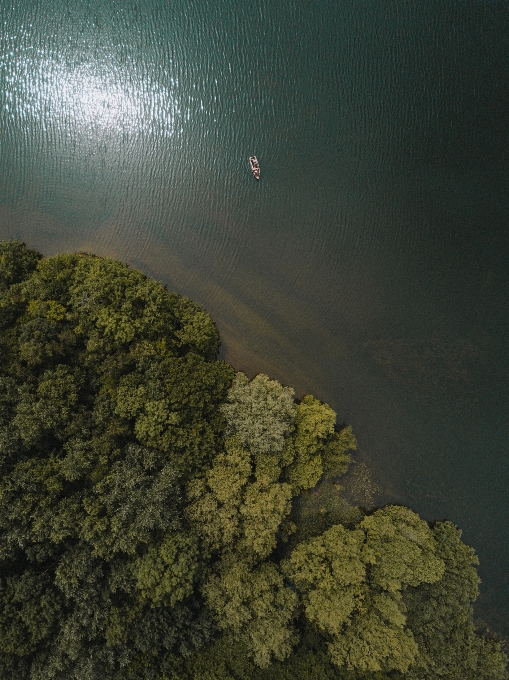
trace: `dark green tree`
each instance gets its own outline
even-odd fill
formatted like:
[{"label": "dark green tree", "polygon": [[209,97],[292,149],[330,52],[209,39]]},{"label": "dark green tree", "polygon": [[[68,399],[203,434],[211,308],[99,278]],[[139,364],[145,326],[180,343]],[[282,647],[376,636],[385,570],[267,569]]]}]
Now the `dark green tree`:
[{"label": "dark green tree", "polygon": [[500,643],[476,633],[473,621],[473,603],[478,596],[480,580],[475,567],[479,562],[474,550],[461,541],[461,531],[450,522],[437,522],[433,531],[437,545],[437,555],[445,562],[444,578],[432,584],[424,584],[418,588],[409,588],[403,596],[408,610],[408,622],[414,631],[420,652],[417,663],[408,673],[408,680],[502,680],[507,677],[506,670],[507,660]]},{"label": "dark green tree", "polygon": [[0,242],[0,677],[9,680],[246,680],[314,679],[363,680],[506,680],[506,658],[500,644],[474,630],[472,607],[478,588],[475,554],[460,539],[459,531],[446,521],[431,528],[408,508],[388,507],[368,515],[344,501],[337,478],[345,472],[357,443],[350,427],[336,428],[336,415],[329,406],[309,395],[295,402],[293,390],[261,374],[251,380],[216,358],[219,340],[214,322],[194,302],[167,291],[162,285],[117,261],[73,254],[45,258],[18,242]]},{"label": "dark green tree", "polygon": [[90,256],[66,255],[44,259],[21,244],[0,243],[0,301],[4,309],[0,366],[0,676],[7,678],[159,678],[172,652],[187,654],[209,640],[216,627],[196,588],[206,561],[198,537],[183,516],[182,482],[202,473],[222,446],[223,417],[220,411],[233,377],[233,369],[215,358],[219,340],[213,322],[197,305],[165,290],[161,285],[120,263]]},{"label": "dark green tree", "polygon": [[409,585],[417,586],[424,582],[435,582],[443,576],[444,564],[436,555],[435,541],[427,524],[408,508],[389,506],[363,519],[356,529],[348,530],[341,524],[333,526],[322,535],[301,543],[292,552],[283,568],[284,572],[302,594],[306,619],[325,635],[333,662],[348,670],[373,671],[407,671],[417,658],[418,648],[411,631],[407,626],[401,591]]},{"label": "dark green tree", "polygon": [[303,488],[314,486],[323,473],[323,459],[338,473],[344,472],[349,458],[348,450],[355,447],[355,439],[348,429],[345,435],[334,431],[336,416],[330,407],[307,395],[299,405],[293,401],[293,391],[261,374],[250,381],[240,372],[229,391],[227,403],[221,409],[227,420],[225,450],[217,455],[205,477],[194,479],[188,486],[189,505],[187,515],[206,546],[218,558],[202,589],[206,602],[215,614],[218,627],[242,642],[257,665],[265,668],[275,659],[288,658],[298,637],[294,624],[298,600],[294,591],[285,584],[274,554],[278,539],[289,536],[296,528],[288,519],[292,506],[292,498]]}]

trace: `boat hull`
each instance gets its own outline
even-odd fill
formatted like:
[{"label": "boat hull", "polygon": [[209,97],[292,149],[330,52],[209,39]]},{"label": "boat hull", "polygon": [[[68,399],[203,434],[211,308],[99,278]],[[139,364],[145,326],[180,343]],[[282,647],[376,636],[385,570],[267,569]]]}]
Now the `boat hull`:
[{"label": "boat hull", "polygon": [[249,158],[250,168],[252,173],[256,180],[260,180],[260,168],[259,163],[256,157],[257,156],[252,156]]}]

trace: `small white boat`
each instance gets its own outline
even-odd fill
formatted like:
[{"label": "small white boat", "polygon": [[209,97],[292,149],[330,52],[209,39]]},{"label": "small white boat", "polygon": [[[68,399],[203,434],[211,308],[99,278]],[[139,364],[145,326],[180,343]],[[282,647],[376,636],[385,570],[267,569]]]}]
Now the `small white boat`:
[{"label": "small white boat", "polygon": [[251,171],[255,179],[259,180],[260,178],[260,168],[258,160],[255,156],[250,156],[249,160]]}]

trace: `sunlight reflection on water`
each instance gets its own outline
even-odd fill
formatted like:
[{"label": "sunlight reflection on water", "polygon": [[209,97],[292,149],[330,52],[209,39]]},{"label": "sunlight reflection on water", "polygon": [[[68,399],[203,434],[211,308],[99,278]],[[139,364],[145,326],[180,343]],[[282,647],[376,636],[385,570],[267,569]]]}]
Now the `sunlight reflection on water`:
[{"label": "sunlight reflection on water", "polygon": [[[49,125],[83,134],[101,131],[123,133],[155,133],[163,137],[171,137],[182,133],[185,121],[189,119],[189,112],[181,105],[175,91],[168,89],[149,77],[137,79],[136,83],[126,77],[126,72],[113,62],[89,62],[70,67],[62,60],[40,53],[18,61],[9,61],[9,52],[0,57],[0,68],[7,69],[4,113],[13,123]],[[176,90],[179,81],[169,78],[170,83]]]}]

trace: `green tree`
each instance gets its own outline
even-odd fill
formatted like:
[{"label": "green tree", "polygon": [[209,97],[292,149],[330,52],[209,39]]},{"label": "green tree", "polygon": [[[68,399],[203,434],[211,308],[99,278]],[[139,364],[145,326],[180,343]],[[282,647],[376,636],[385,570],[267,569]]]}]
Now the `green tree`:
[{"label": "green tree", "polygon": [[163,672],[172,653],[188,653],[211,638],[215,624],[196,587],[206,560],[196,536],[183,516],[184,502],[180,492],[182,481],[202,473],[221,447],[224,419],[220,411],[233,377],[233,369],[214,357],[219,341],[213,322],[197,305],[165,290],[161,285],[118,262],[86,256],[66,255],[44,259],[20,245],[0,244],[3,305],[9,312],[1,332],[0,398],[0,676],[8,678],[80,678],[153,677]]},{"label": "green tree", "polygon": [[321,451],[322,464],[325,478],[339,477],[345,473],[351,460],[351,451],[357,450],[357,441],[350,426],[343,426],[340,430],[327,437],[326,442],[322,444]]},{"label": "green tree", "polygon": [[437,555],[445,562],[445,572],[443,578],[435,583],[422,585],[418,588],[410,588],[403,594],[408,611],[408,621],[414,632],[420,650],[418,661],[408,674],[408,680],[502,680],[506,678],[507,658],[500,643],[475,633],[472,604],[477,597],[480,580],[475,567],[479,562],[474,550],[461,541],[461,532],[451,522],[437,522],[433,532],[437,545]]},{"label": "green tree", "polygon": [[168,680],[244,680],[248,678],[252,680],[395,680],[400,674],[368,673],[360,673],[343,670],[332,664],[324,640],[316,632],[306,631],[290,656],[282,661],[275,660],[268,668],[260,668],[249,657],[248,650],[245,645],[228,634],[223,635],[207,646],[201,648],[188,658],[173,657],[173,669],[168,675]]},{"label": "green tree", "polygon": [[301,594],[307,620],[321,631],[329,641],[328,646],[333,662],[344,669],[373,672],[397,670],[405,673],[417,657],[418,648],[407,622],[401,592],[406,586],[440,580],[444,570],[444,563],[436,554],[435,542],[429,526],[406,507],[389,506],[363,519],[356,529],[348,530],[342,525],[336,525],[322,534],[297,545],[282,568]]},{"label": "green tree", "polygon": [[[283,540],[297,528],[287,519],[291,509],[291,498],[303,488],[314,486],[322,474],[322,458],[330,462],[329,469],[343,471],[351,449],[355,446],[355,439],[347,427],[338,433],[334,431],[336,415],[329,407],[310,396],[294,407],[295,425],[290,427],[289,409],[282,409],[289,395],[265,376],[259,376],[250,383],[244,375],[230,389],[228,404],[222,409],[226,416],[228,437],[225,442],[225,452],[217,455],[209,472],[188,484],[189,505],[186,512],[207,549],[217,554],[219,559],[202,590],[220,628],[231,632],[243,642],[258,664],[266,665],[272,657],[283,658],[270,646],[275,634],[266,639],[266,649],[250,630],[255,624],[248,615],[241,616],[242,606],[248,612],[252,611],[250,583],[264,564],[275,564],[260,562],[274,555],[278,534]],[[372,597],[366,583],[357,601],[349,590],[347,595],[352,601],[352,609],[345,614],[353,617],[349,631],[334,630],[344,643],[355,626],[360,626],[352,611],[363,608],[359,602],[370,602],[372,619],[367,627],[376,628],[376,616],[393,620],[394,630],[401,638],[400,644],[409,659],[387,666],[391,668],[407,667],[416,654],[416,647],[410,632],[401,625],[402,607],[399,593],[387,595],[376,593]],[[345,503],[341,504],[330,495],[330,519],[342,514],[351,524],[360,521],[361,515],[345,511]],[[338,589],[326,592],[322,590],[322,597],[316,612],[336,611],[339,595]],[[367,670],[381,670],[384,666],[380,663],[364,666],[359,661],[351,667]],[[373,537],[377,529],[381,532],[385,514],[371,528]],[[254,426],[260,412],[263,425],[258,433]],[[309,604],[306,610],[311,623],[317,622]],[[275,431],[281,434],[277,442],[266,434]],[[234,607],[229,607],[233,591],[237,596]],[[339,658],[340,642],[336,641],[335,654]],[[365,540],[365,532],[358,530],[361,543]],[[410,522],[406,516],[406,531],[411,532]],[[291,638],[292,627],[288,625],[288,645]],[[293,609],[287,616],[289,622],[293,616]],[[364,564],[361,577],[366,580]],[[288,478],[292,483],[276,481]],[[396,532],[393,544],[401,535]],[[360,617],[363,624],[369,619]]]},{"label": "green tree", "polygon": [[349,504],[342,495],[342,487],[338,482],[328,479],[324,479],[313,489],[303,491],[294,501],[289,519],[295,527],[294,535],[288,536],[285,552],[294,548],[297,544],[314,536],[318,536],[335,525],[340,524],[351,530],[362,521],[363,515],[360,509]]},{"label": "green tree", "polygon": [[345,428],[339,433],[335,432],[336,413],[327,405],[310,395],[306,395],[296,407],[295,428],[295,433],[287,446],[286,459],[285,480],[291,484],[295,495],[302,490],[314,487],[325,472],[327,477],[338,476],[345,473],[350,459],[349,451],[356,449],[356,441],[350,428]]},{"label": "green tree", "polygon": [[33,272],[42,256],[35,251],[27,248],[25,243],[14,241],[0,241],[0,291],[5,292],[14,284],[19,283],[27,278]]},{"label": "green tree", "polygon": [[244,373],[237,373],[228,395],[228,402],[222,406],[222,410],[227,422],[226,436],[235,436],[241,445],[247,448],[255,458],[273,458],[278,475],[280,470],[281,454],[286,438],[292,431],[296,410],[293,398],[294,393],[291,388],[285,387],[275,380],[270,380],[265,374],[259,374],[250,381]]},{"label": "green tree", "polygon": [[254,567],[232,555],[226,555],[222,559],[216,574],[211,577],[203,588],[206,601],[210,608],[215,612],[220,628],[233,634],[233,638],[242,642],[255,664],[263,668],[268,667],[273,657],[280,660],[285,659],[291,652],[293,644],[297,638],[292,622],[297,607],[298,599],[296,593],[284,583],[283,577],[276,565],[266,561]]},{"label": "green tree", "polygon": [[245,646],[247,652],[259,666],[267,667],[272,658],[283,659],[290,654],[292,643],[296,638],[292,622],[298,598],[293,591],[284,585],[283,578],[275,564],[264,561],[276,548],[276,532],[291,509],[291,489],[288,484],[273,482],[267,477],[256,478],[253,474],[254,466],[253,456],[233,436],[226,440],[225,452],[218,455],[204,480],[197,479],[189,483],[189,496],[192,501],[186,511],[207,549],[218,553],[219,558],[202,588],[206,602],[215,615],[219,628],[230,633]]},{"label": "green tree", "polygon": [[438,523],[433,531],[409,509],[390,506],[368,516],[345,502],[336,478],[345,472],[356,443],[350,427],[335,428],[336,414],[329,406],[309,395],[295,403],[292,390],[261,374],[251,380],[215,357],[220,342],[214,323],[200,307],[118,261],[73,254],[44,258],[17,242],[0,242],[0,677],[10,680],[95,680],[99,678],[146,680],[278,680],[286,678],[356,680],[505,679],[506,658],[499,643],[474,631],[471,606],[479,588],[474,555],[450,523]]},{"label": "green tree", "polygon": [[236,552],[254,563],[268,557],[276,546],[276,533],[291,509],[291,487],[284,483],[271,482],[268,477],[255,478],[253,474],[254,466],[251,455],[238,442],[235,438],[228,438],[225,452],[217,456],[205,480],[196,480],[189,485],[189,498],[194,501],[187,509],[188,516],[194,523],[195,529],[202,537],[209,549],[222,552]]},{"label": "green tree", "polygon": [[340,432],[335,432],[336,414],[329,406],[307,394],[298,405],[293,400],[293,391],[263,374],[258,375],[250,381],[243,373],[238,373],[228,394],[228,402],[221,409],[227,420],[226,435],[234,438],[253,455],[256,476],[278,481],[283,474],[283,480],[292,486],[293,496],[303,490],[315,486],[325,471],[327,477],[339,476],[345,473],[350,461],[350,451],[356,449],[356,441],[350,427],[343,427]]}]

